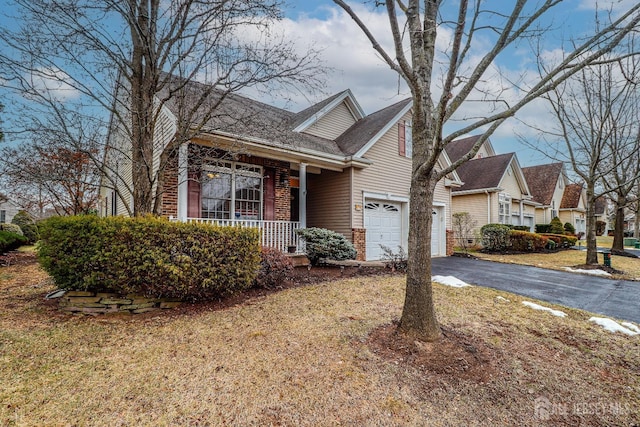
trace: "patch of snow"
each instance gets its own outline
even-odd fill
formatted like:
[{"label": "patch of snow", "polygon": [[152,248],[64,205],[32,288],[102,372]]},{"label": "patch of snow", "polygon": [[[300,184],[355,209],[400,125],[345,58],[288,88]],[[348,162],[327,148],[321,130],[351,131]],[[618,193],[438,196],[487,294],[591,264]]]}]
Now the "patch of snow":
[{"label": "patch of snow", "polygon": [[632,336],[634,335],[638,335],[640,332],[635,332],[619,324],[613,320],[608,318],[591,317],[588,321],[593,322],[601,326],[606,330],[612,332],[612,333],[619,332]]},{"label": "patch of snow", "polygon": [[510,302],[510,300],[501,296],[498,296],[494,299],[497,301],[504,302],[508,302],[506,303]]},{"label": "patch of snow", "polygon": [[566,315],[567,314],[559,310],[556,310],[546,307],[527,301],[522,301],[522,304],[536,310],[547,311],[549,312],[555,316],[561,317],[565,317]]},{"label": "patch of snow", "polygon": [[453,276],[442,276],[438,275],[432,277],[432,280],[441,284],[448,286],[456,287],[458,288],[472,286],[465,282]]},{"label": "patch of snow", "polygon": [[639,334],[640,334],[640,328],[637,326],[629,322],[622,322],[621,325]]},{"label": "patch of snow", "polygon": [[572,272],[587,274],[599,276],[611,276],[611,274],[605,271],[598,269],[589,270],[583,269],[573,269],[569,267],[563,267],[564,270]]}]

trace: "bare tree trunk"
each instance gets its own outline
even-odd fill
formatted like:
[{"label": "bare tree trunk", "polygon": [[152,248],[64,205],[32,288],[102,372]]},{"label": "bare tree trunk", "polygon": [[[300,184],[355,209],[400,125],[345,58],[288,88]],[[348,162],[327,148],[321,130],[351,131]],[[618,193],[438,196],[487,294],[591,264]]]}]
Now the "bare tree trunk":
[{"label": "bare tree trunk", "polygon": [[614,237],[612,246],[612,250],[624,251],[624,230],[625,208],[627,203],[626,199],[624,195],[618,194],[616,202],[616,213],[615,222]]},{"label": "bare tree trunk", "polygon": [[432,265],[431,260],[431,237],[433,217],[432,213],[433,197],[437,178],[432,174],[421,179],[413,179],[410,192],[409,245],[409,255],[404,306],[399,326],[399,330],[408,335],[425,341],[435,341],[441,337],[441,333],[434,308],[432,291],[431,274]]},{"label": "bare tree trunk", "polygon": [[587,182],[586,194],[587,198],[586,217],[586,237],[587,251],[585,264],[590,265],[597,265],[598,263],[597,249],[596,230],[595,204],[596,197],[595,196],[595,183],[591,181]]}]

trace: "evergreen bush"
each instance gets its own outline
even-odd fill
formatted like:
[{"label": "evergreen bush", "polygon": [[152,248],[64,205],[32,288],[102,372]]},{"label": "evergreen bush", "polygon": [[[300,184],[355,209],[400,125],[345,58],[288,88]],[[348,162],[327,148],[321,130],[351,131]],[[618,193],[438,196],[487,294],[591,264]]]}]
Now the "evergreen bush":
[{"label": "evergreen bush", "polygon": [[327,229],[319,228],[296,229],[296,233],[306,242],[306,254],[312,265],[317,265],[321,259],[340,260],[355,259],[357,253],[352,243],[346,239],[343,235]]},{"label": "evergreen bush", "polygon": [[178,298],[185,300],[212,300],[252,286],[259,267],[260,257],[259,230],[239,227],[221,227],[205,224],[170,222],[165,219],[150,217],[137,218],[82,216],[69,217],[53,217],[42,222],[38,252],[41,264],[52,277],[59,288],[142,295],[157,298],[161,297]]},{"label": "evergreen bush", "polygon": [[510,235],[511,229],[509,226],[502,224],[485,224],[481,229],[482,245],[486,251],[495,252],[499,252],[507,250],[510,245]]},{"label": "evergreen bush", "polygon": [[34,219],[30,214],[23,210],[21,210],[16,214],[12,220],[12,224],[18,225],[22,231],[23,235],[27,238],[27,244],[33,244],[39,240],[39,232],[38,227]]},{"label": "evergreen bush", "polygon": [[0,230],[0,255],[10,251],[18,248],[23,245],[27,244],[27,240],[24,236],[8,231]]}]

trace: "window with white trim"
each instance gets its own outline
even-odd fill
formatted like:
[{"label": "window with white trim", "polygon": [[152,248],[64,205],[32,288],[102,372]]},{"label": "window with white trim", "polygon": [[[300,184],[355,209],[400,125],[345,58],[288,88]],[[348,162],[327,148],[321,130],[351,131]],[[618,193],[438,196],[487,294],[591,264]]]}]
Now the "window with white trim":
[{"label": "window with white trim", "polygon": [[558,211],[556,209],[555,202],[556,201],[552,200],[551,209],[551,219],[552,219],[558,216]]},{"label": "window with white trim", "polygon": [[6,210],[0,210],[0,223],[5,223],[6,221]]},{"label": "window with white trim", "polygon": [[499,224],[511,224],[511,203],[512,201],[509,195],[504,193],[500,193],[498,197],[499,199],[499,210],[498,208],[499,216]]},{"label": "window with white trim", "polygon": [[241,219],[258,220],[262,219],[262,167],[234,162],[219,161],[203,167],[201,190],[201,211],[202,218],[221,219]]}]

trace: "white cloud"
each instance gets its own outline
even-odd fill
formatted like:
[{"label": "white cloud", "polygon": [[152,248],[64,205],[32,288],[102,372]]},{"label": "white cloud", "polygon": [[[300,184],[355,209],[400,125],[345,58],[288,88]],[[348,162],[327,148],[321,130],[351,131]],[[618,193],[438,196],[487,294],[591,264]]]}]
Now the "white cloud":
[{"label": "white cloud", "polygon": [[60,102],[64,102],[68,100],[76,99],[80,96],[80,92],[67,82],[71,80],[70,76],[60,69],[43,68],[39,68],[31,71],[30,79],[33,89],[43,96]]}]

